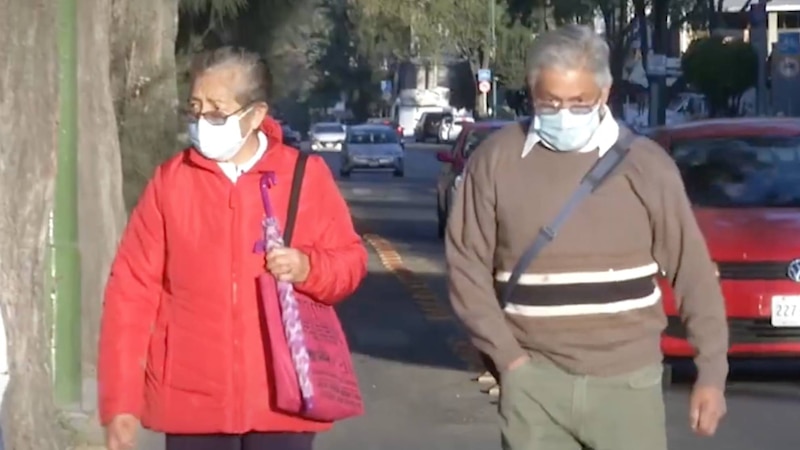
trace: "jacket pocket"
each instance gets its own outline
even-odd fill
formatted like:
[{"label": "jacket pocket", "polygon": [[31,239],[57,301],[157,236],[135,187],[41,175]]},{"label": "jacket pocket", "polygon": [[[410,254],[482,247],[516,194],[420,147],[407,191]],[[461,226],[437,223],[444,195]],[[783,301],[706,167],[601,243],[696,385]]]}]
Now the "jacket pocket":
[{"label": "jacket pocket", "polygon": [[147,353],[147,377],[160,385],[166,384],[169,373],[169,325],[164,324],[155,326],[150,336],[150,343]]}]

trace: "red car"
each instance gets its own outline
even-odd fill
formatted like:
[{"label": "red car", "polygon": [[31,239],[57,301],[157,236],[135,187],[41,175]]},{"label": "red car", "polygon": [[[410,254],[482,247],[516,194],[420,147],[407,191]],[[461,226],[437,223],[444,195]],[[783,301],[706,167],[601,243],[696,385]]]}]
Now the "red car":
[{"label": "red car", "polygon": [[453,189],[458,185],[464,165],[472,151],[476,149],[481,142],[492,133],[511,122],[499,121],[465,122],[464,127],[450,150],[437,152],[437,159],[443,163],[440,173],[437,179],[437,216],[438,234],[440,238],[444,237],[447,219],[450,209]]},{"label": "red car", "polygon": [[[687,193],[694,206],[697,220],[704,234],[712,257],[716,263],[729,319],[731,344],[728,355],[732,358],[800,357],[800,120],[784,118],[738,118],[706,120],[658,128],[650,132],[650,136],[668,150],[680,169]],[[686,331],[680,320],[671,288],[662,282],[668,325],[662,337],[662,350],[667,357],[693,357],[693,350],[686,340]]]}]

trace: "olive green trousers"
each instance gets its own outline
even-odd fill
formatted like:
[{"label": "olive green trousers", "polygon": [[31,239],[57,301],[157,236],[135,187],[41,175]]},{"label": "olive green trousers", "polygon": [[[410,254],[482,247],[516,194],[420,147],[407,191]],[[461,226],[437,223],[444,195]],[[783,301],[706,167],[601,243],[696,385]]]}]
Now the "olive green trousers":
[{"label": "olive green trousers", "polygon": [[666,427],[662,382],[663,369],[661,364],[652,365],[628,374],[610,377],[583,376],[570,374],[551,364],[531,361],[501,376],[500,414],[503,450],[667,450]]}]

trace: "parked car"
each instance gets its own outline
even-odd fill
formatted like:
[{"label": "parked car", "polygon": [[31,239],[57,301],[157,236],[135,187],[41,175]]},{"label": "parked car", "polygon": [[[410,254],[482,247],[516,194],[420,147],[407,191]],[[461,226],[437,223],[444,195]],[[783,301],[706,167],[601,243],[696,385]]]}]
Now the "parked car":
[{"label": "parked car", "polygon": [[[669,152],[679,168],[698,223],[705,237],[711,256],[716,263],[729,318],[730,334],[729,357],[800,357],[800,121],[793,119],[765,118],[739,118],[695,121],[653,129],[648,133]],[[693,356],[694,352],[686,338],[686,331],[679,317],[676,300],[669,286],[662,280],[661,284],[668,321],[661,343],[665,356],[676,358]]]},{"label": "parked car", "polygon": [[284,122],[281,126],[283,134],[283,143],[292,147],[299,149],[302,141],[302,136],[299,132],[291,128],[292,127]]},{"label": "parked car", "polygon": [[473,118],[469,116],[445,116],[440,125],[438,139],[439,142],[451,143],[455,141],[461,132],[466,122],[467,123],[473,123],[475,122]]},{"label": "parked car", "polygon": [[391,169],[396,177],[404,177],[404,147],[395,129],[389,126],[377,124],[365,124],[351,127],[348,130],[342,153],[340,172],[341,177],[349,177],[352,171],[357,170]]},{"label": "parked car", "polygon": [[450,151],[442,151],[437,153],[437,159],[443,164],[437,179],[437,218],[438,234],[440,238],[444,237],[447,219],[449,214],[454,191],[458,186],[461,180],[461,173],[471,153],[491,134],[511,122],[507,121],[484,121],[480,122],[466,123]]},{"label": "parked car", "polygon": [[420,118],[415,129],[414,137],[417,142],[427,142],[429,139],[438,140],[439,136],[439,130],[440,124],[444,118],[449,113],[441,112],[424,112]]},{"label": "parked car", "polygon": [[346,134],[346,127],[342,124],[334,122],[327,122],[325,123],[318,123],[312,126],[309,134],[309,138],[311,142],[311,151],[341,151]]},{"label": "parked car", "polygon": [[392,127],[397,131],[398,135],[402,141],[404,129],[400,126],[398,122],[390,118],[380,117],[375,117],[373,118],[369,118],[366,123],[371,124],[380,124]]}]

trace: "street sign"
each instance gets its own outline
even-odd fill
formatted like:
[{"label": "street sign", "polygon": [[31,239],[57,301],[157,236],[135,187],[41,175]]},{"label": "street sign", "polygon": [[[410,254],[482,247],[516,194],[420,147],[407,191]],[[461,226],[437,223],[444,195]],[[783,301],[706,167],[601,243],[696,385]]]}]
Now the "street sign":
[{"label": "street sign", "polygon": [[478,90],[482,93],[486,93],[490,91],[491,89],[491,83],[488,81],[483,80],[485,81],[480,81],[478,84]]},{"label": "street sign", "polygon": [[781,32],[778,36],[778,49],[781,54],[786,55],[800,55],[800,32]]},{"label": "street sign", "polygon": [[387,101],[391,99],[393,92],[393,87],[392,80],[382,80],[381,83],[381,87],[382,97],[387,100]]},{"label": "street sign", "polygon": [[479,69],[477,73],[477,78],[478,82],[484,82],[482,81],[491,82],[492,77],[492,74],[490,69]]},{"label": "street sign", "polygon": [[647,57],[647,74],[653,76],[665,76],[667,71],[667,59],[666,55],[662,54],[658,54],[650,53]]},{"label": "street sign", "polygon": [[793,78],[797,76],[800,71],[800,61],[793,57],[783,56],[778,62],[778,71],[782,77],[787,78]]}]

